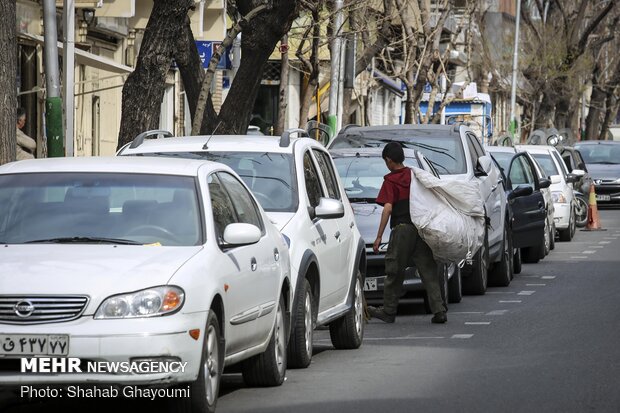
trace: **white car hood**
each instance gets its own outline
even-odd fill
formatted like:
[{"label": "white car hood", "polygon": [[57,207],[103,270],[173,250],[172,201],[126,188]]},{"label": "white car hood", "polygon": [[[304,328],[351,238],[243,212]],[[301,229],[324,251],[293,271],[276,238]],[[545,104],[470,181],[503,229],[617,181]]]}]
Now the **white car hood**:
[{"label": "white car hood", "polygon": [[91,299],[86,314],[94,312],[101,301],[111,295],[167,284],[171,277],[184,263],[201,250],[203,246],[189,247],[175,247],[104,245],[33,244],[0,246],[0,295],[23,294],[27,295],[68,294],[88,295]]}]

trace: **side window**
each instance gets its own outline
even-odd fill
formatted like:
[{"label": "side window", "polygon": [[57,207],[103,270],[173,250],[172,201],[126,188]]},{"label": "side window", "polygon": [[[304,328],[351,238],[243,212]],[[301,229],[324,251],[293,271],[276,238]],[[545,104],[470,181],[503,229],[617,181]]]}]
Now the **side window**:
[{"label": "side window", "polygon": [[510,167],[509,175],[512,186],[512,189],[515,189],[517,186],[528,183],[526,179],[522,157],[518,156],[520,157],[515,158],[512,163]]},{"label": "side window", "polygon": [[534,177],[534,173],[533,168],[532,166],[524,156],[521,156],[520,158],[523,165],[524,174],[525,174],[526,183],[530,185],[533,189],[536,189],[536,181]]},{"label": "side window", "polygon": [[257,226],[264,233],[264,228],[262,220],[260,216],[260,212],[250,193],[248,191],[235,177],[228,173],[220,172],[217,175],[232,200],[233,205],[238,218],[238,222],[251,224]]},{"label": "side window", "polygon": [[469,153],[472,165],[472,167],[474,170],[477,166],[478,161],[478,157],[471,135],[467,134],[469,135],[466,135],[466,139],[468,146]]},{"label": "side window", "polygon": [[340,200],[341,197],[336,177],[332,167],[332,164],[328,154],[322,151],[313,148],[313,152],[318,163],[319,167],[324,179],[328,192],[330,198]]},{"label": "side window", "polygon": [[310,207],[317,207],[320,201],[320,198],[324,196],[322,190],[319,178],[314,164],[312,160],[309,152],[305,152],[303,160],[304,176],[307,194],[310,202]]},{"label": "side window", "polygon": [[232,202],[228,194],[224,189],[220,180],[213,174],[208,177],[208,184],[211,200],[211,204],[214,219],[215,231],[220,243],[223,239],[223,234],[226,226],[232,223],[238,222],[237,218],[234,211]]},{"label": "side window", "polygon": [[471,139],[475,149],[478,157],[486,155],[485,154],[485,152],[480,142],[476,136],[472,134],[468,134],[469,138]]},{"label": "side window", "polygon": [[555,159],[558,164],[559,164],[559,168],[563,171],[563,175],[565,176],[569,173],[567,168],[566,166],[559,155],[557,151],[553,150],[555,151],[552,151],[552,155]]}]

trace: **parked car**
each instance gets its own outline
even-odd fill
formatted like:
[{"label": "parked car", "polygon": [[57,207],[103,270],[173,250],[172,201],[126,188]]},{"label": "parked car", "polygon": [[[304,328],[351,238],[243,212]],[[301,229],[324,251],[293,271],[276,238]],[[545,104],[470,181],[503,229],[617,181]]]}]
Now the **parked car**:
[{"label": "parked car", "polygon": [[620,141],[582,141],[574,145],[575,149],[579,150],[586,163],[594,183],[597,203],[601,205],[616,205],[620,204]]},{"label": "parked car", "polygon": [[[231,169],[219,163],[169,159],[107,158],[59,158],[18,162],[0,166],[0,303],[0,328],[4,340],[20,343],[23,338],[50,342],[49,346],[34,350],[18,346],[0,348],[1,384],[121,383],[135,385],[175,385],[191,382],[190,397],[176,399],[197,411],[214,411],[223,367],[240,362],[244,380],[248,385],[279,385],[284,381],[292,295],[288,246],[245,185]],[[84,361],[125,362],[136,360],[187,362],[185,370],[176,374],[157,373],[22,374],[16,357],[76,357]]]},{"label": "parked car", "polygon": [[383,147],[386,143],[394,141],[400,142],[405,148],[418,149],[438,171],[442,179],[451,180],[471,180],[479,184],[488,224],[485,233],[485,240],[471,262],[463,268],[463,291],[472,294],[485,294],[488,275],[499,284],[504,284],[512,278],[512,251],[509,244],[510,228],[506,205],[506,196],[501,186],[503,181],[500,170],[486,152],[472,130],[463,123],[452,125],[397,125],[364,127],[352,126],[344,127],[329,145],[330,150],[345,148]]},{"label": "parked car", "polygon": [[521,250],[515,257],[515,267],[519,270],[519,259],[532,264],[543,258],[550,250],[550,240],[554,235],[552,224],[553,220],[553,204],[549,188],[551,181],[539,175],[535,162],[529,153],[519,152],[513,147],[508,146],[486,146],[485,148],[497,162],[505,176],[505,184],[512,225],[513,247]]},{"label": "parked car", "polygon": [[[375,240],[383,208],[375,202],[383,181],[383,177],[389,172],[382,157],[382,148],[358,148],[356,149],[334,149],[330,152],[344,186],[348,198],[352,205],[357,226],[365,240],[370,241]],[[366,243],[367,267],[364,290],[367,300],[373,300],[382,299],[385,274],[385,259],[390,233],[390,227],[385,229],[378,254],[374,252],[372,242]],[[455,264],[450,265],[440,264],[437,269],[442,281],[442,291],[444,298],[451,303],[459,303],[462,297],[460,269]],[[423,285],[415,267],[409,267],[406,271],[403,291],[403,295],[423,295],[427,312],[431,312]],[[409,149],[405,149],[405,165],[410,167],[414,166],[425,170],[438,177],[438,173],[419,151]]]},{"label": "parked car", "polygon": [[292,138],[291,134],[300,130],[285,132],[281,137],[267,136],[199,136],[176,138],[145,139],[147,132],[119,151],[120,155],[190,158],[222,162],[237,172],[284,236],[290,248],[292,281],[294,286],[294,299],[292,309],[292,327],[288,357],[289,367],[307,367],[311,362],[313,331],[318,326],[329,326],[332,343],[338,349],[352,349],[361,346],[364,330],[363,291],[366,262],[364,242],[355,223],[354,215],[330,156],[320,143],[307,137]]},{"label": "parked car", "polygon": [[529,152],[533,158],[537,160],[544,170],[547,176],[551,181],[551,190],[554,203],[554,218],[555,226],[561,241],[569,241],[573,238],[576,228],[576,220],[575,201],[573,191],[571,184],[578,180],[578,175],[569,173],[559,153],[555,147],[546,145],[516,145],[517,150]]}]

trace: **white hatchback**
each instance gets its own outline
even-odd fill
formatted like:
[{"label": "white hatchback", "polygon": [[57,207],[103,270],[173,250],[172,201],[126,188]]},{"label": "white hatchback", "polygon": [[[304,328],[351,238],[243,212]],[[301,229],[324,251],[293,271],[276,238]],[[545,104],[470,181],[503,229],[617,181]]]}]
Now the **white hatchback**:
[{"label": "white hatchback", "polygon": [[[291,299],[290,268],[287,244],[237,175],[225,165],[210,162],[145,158],[61,158],[17,162],[0,167],[0,335],[3,345],[0,349],[0,385],[75,383],[172,386],[181,384],[190,391],[176,400],[192,411],[214,411],[223,367],[241,361],[244,380],[251,385],[278,385],[284,382]],[[54,357],[79,359],[82,374],[25,374],[20,371],[18,358]],[[176,372],[145,370],[135,374],[134,365],[182,363],[186,367]],[[84,368],[99,363],[125,363],[125,372],[110,373]],[[33,339],[42,346],[29,346]]]},{"label": "white hatchback", "polygon": [[281,137],[233,135],[171,137],[152,139],[151,134],[159,135],[161,131],[145,132],[121,149],[117,155],[156,156],[211,160],[224,163],[232,168],[245,182],[289,243],[291,262],[291,276],[294,287],[294,299],[292,309],[292,325],[288,357],[289,367],[307,367],[311,362],[313,331],[318,326],[329,326],[332,344],[339,349],[354,349],[361,345],[364,331],[363,290],[366,267],[365,246],[355,222],[353,211],[329,154],[321,143],[307,137],[292,138],[291,133],[306,134],[301,130],[286,131]]}]

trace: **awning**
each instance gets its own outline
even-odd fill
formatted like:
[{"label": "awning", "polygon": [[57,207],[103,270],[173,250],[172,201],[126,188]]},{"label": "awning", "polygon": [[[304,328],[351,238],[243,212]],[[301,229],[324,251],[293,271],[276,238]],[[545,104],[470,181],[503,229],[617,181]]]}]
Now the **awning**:
[{"label": "awning", "polygon": [[373,69],[372,74],[373,72],[373,78],[378,81],[387,89],[401,98],[404,94],[404,93],[399,82],[391,78],[387,75],[377,69]]},{"label": "awning", "polygon": [[[113,73],[125,74],[133,72],[133,68],[116,62],[110,59],[93,54],[75,47],[75,59],[77,63],[92,67],[98,69]],[[45,37],[27,33],[19,33],[18,37],[38,43],[42,45],[44,44],[44,38]],[[58,42],[58,50],[61,55],[64,53],[63,44],[64,43]]]}]

